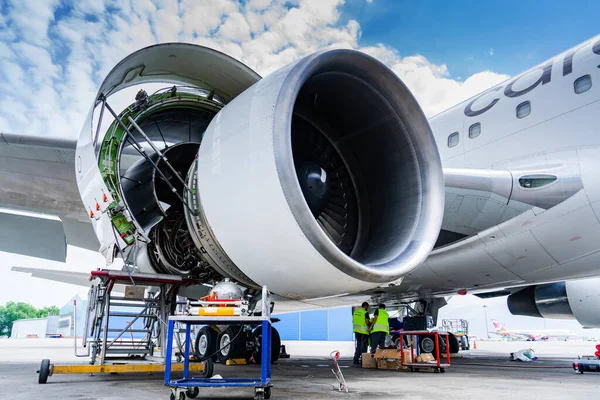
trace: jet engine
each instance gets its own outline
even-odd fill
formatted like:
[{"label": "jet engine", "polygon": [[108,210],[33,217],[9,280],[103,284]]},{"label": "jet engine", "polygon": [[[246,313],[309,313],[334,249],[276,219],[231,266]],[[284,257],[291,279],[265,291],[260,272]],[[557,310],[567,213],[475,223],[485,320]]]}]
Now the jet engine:
[{"label": "jet engine", "polygon": [[[400,279],[423,262],[436,242],[443,214],[444,187],[440,159],[428,122],[410,91],[392,71],[370,56],[352,50],[333,50],[316,53],[279,70],[260,80],[248,67],[220,53],[199,46],[170,44],[143,49],[125,59],[111,72],[99,91],[97,107],[112,113],[115,119],[102,140],[94,136],[77,147],[80,154],[93,150],[99,174],[90,168],[78,166],[79,187],[101,241],[107,249],[111,241],[105,220],[110,220],[115,244],[127,249],[123,256],[142,270],[194,276],[207,282],[227,277],[249,288],[266,284],[272,292],[291,298],[313,298],[359,291]],[[109,95],[129,85],[152,80],[174,84],[152,95],[139,91],[136,102],[118,115],[110,106]],[[96,175],[103,180],[98,190],[109,193],[106,209],[99,207],[90,185]]]},{"label": "jet engine", "polygon": [[543,318],[564,319],[575,319],[585,328],[600,328],[600,315],[598,311],[600,307],[600,278],[590,278],[588,279],[529,286],[508,296],[507,302],[510,312],[514,315],[518,315]]}]

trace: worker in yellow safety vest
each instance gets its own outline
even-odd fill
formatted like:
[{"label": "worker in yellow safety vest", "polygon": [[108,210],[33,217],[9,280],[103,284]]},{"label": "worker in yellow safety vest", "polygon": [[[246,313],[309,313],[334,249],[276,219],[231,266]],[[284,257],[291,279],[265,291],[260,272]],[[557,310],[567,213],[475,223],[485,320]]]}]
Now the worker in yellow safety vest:
[{"label": "worker in yellow safety vest", "polygon": [[388,334],[389,336],[389,315],[385,309],[385,304],[380,304],[377,311],[375,311],[373,320],[372,320],[370,328],[371,338],[371,352],[374,353],[378,347],[383,348],[385,345],[385,339]]},{"label": "worker in yellow safety vest", "polygon": [[353,330],[355,334],[355,351],[353,360],[354,364],[360,364],[359,360],[362,354],[367,352],[369,337],[369,316],[368,309],[369,305],[367,302],[363,302],[360,308],[356,309],[353,314]]}]

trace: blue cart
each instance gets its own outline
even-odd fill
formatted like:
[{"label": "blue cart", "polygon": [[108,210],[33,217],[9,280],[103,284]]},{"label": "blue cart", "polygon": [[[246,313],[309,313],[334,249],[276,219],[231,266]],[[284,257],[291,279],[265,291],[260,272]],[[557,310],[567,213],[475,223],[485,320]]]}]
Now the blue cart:
[{"label": "blue cart", "polygon": [[[269,314],[264,312],[262,316],[218,317],[194,316],[173,316],[169,318],[165,360],[165,364],[164,384],[172,389],[171,400],[184,400],[186,396],[194,399],[199,393],[199,388],[204,387],[255,387],[255,400],[269,399],[271,395],[271,322]],[[204,377],[191,377],[189,373],[189,367],[191,332],[191,325],[230,325],[233,324],[261,325],[262,329],[261,354],[261,376],[257,378],[231,378],[211,379],[212,371],[212,362],[209,358],[206,361]],[[177,322],[185,325],[185,333],[183,378],[172,380],[171,373],[174,327]]]}]

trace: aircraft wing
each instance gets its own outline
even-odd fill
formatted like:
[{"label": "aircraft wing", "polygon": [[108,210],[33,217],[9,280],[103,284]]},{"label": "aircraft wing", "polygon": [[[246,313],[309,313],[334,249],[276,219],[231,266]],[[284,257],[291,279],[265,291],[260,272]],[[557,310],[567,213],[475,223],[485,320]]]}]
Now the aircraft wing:
[{"label": "aircraft wing", "polygon": [[91,285],[90,274],[88,273],[69,271],[53,270],[48,269],[32,268],[13,266],[10,270],[18,272],[29,273],[32,277],[50,280],[58,282],[71,284],[85,287],[89,287]]},{"label": "aircraft wing", "polygon": [[75,177],[75,153],[76,141],[62,138],[27,136],[4,133],[0,133],[0,207],[0,251],[3,251],[64,262],[66,258],[66,244],[97,251],[100,247],[80,198]]}]

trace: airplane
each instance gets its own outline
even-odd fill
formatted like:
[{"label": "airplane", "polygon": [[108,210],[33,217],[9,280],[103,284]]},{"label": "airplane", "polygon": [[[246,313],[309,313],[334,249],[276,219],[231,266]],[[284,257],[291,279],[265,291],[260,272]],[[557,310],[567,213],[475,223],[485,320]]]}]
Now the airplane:
[{"label": "airplane", "polygon": [[490,332],[496,334],[501,337],[511,340],[516,340],[523,339],[531,341],[546,341],[550,338],[560,338],[566,340],[570,338],[577,338],[578,334],[566,329],[554,329],[532,330],[507,330],[504,325],[493,319],[492,323],[496,332]]},{"label": "airplane", "polygon": [[[600,284],[600,179],[596,169],[600,151],[600,35],[538,65],[427,120],[411,92],[391,70],[373,58],[354,50],[328,50],[309,55],[263,78],[241,62],[209,48],[183,43],[160,44],[139,50],[119,62],[103,81],[78,140],[1,133],[0,149],[0,217],[0,250],[65,262],[67,244],[101,252],[108,266],[138,273],[193,277],[204,284],[187,288],[180,295],[198,299],[225,277],[241,286],[251,298],[265,285],[274,296],[277,312],[358,305],[365,300],[406,307],[408,317],[422,318],[424,329],[436,323],[438,311],[448,296],[471,293],[483,298],[508,295],[508,307],[514,315],[575,319],[585,327],[600,327]],[[123,89],[158,82],[165,88],[150,95],[141,89],[128,108],[113,110],[112,96]],[[37,277],[90,285],[86,275],[16,267]],[[22,212],[34,212],[55,217],[37,218]]]}]

